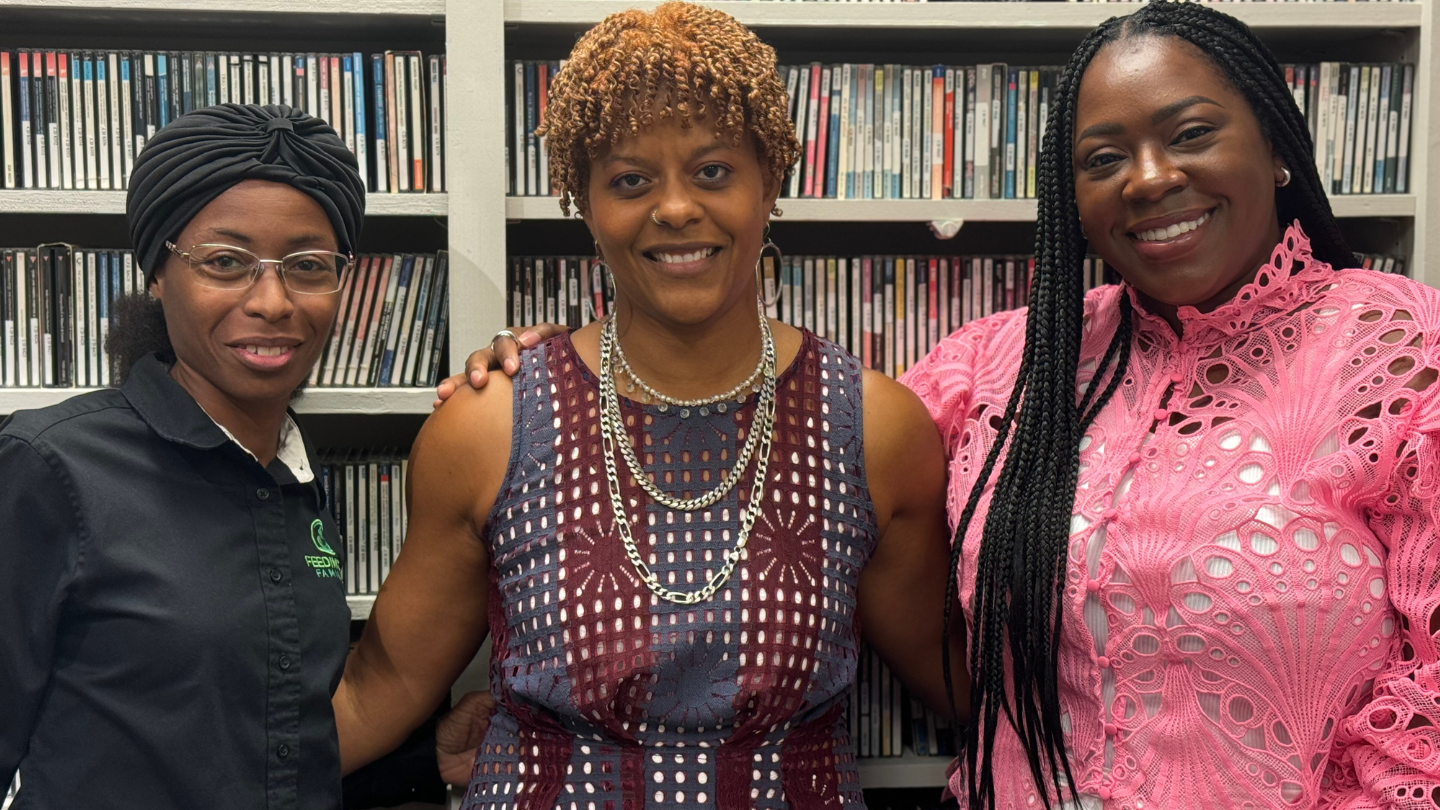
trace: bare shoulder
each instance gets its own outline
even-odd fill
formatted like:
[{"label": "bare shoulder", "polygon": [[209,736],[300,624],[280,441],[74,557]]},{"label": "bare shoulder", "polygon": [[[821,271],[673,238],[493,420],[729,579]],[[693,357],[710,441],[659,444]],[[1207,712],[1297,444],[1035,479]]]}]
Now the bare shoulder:
[{"label": "bare shoulder", "polygon": [[492,370],[487,384],[480,391],[464,385],[428,418],[418,436],[411,454],[412,480],[416,488],[412,495],[412,502],[427,501],[437,505],[448,503],[473,507],[480,516],[487,514],[503,481],[508,462],[513,428],[513,381],[502,372]]},{"label": "bare shoulder", "polygon": [[938,429],[921,400],[913,391],[881,373],[867,369],[862,376],[866,478],[882,529],[895,512],[935,501],[943,502],[945,475],[944,451]]},{"label": "bare shoulder", "polygon": [[899,382],[875,370],[863,369],[862,384],[867,453],[870,451],[872,430],[876,439],[884,441],[922,439],[933,434],[937,447],[939,447],[939,436],[929,412],[920,399],[912,390]]},{"label": "bare shoulder", "polygon": [[430,444],[443,437],[444,444],[466,451],[477,449],[476,445],[484,443],[491,437],[486,435],[502,425],[507,435],[513,418],[513,380],[502,371],[489,371],[487,384],[479,390],[463,385],[427,419],[417,439],[417,447],[422,443]]}]

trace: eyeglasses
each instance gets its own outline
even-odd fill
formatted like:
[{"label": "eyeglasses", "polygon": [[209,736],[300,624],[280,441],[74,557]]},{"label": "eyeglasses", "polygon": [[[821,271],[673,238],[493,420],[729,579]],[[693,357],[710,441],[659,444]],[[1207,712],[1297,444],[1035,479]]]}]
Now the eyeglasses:
[{"label": "eyeglasses", "polygon": [[277,272],[286,289],[295,293],[309,295],[333,294],[339,291],[344,274],[354,261],[352,256],[329,251],[318,250],[293,253],[279,260],[261,258],[248,250],[221,244],[202,244],[191,247],[189,251],[181,251],[174,243],[166,241],[166,248],[186,261],[195,272],[197,284],[211,288],[234,291],[247,290],[257,282],[266,264],[277,264]]}]

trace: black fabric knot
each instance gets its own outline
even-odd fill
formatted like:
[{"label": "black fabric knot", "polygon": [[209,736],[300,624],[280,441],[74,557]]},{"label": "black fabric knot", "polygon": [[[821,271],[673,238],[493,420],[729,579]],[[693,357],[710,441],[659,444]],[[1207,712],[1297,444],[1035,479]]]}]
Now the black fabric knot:
[{"label": "black fabric knot", "polygon": [[165,259],[165,242],[174,240],[200,210],[233,186],[250,179],[287,184],[307,194],[321,206],[333,226],[340,252],[354,253],[364,217],[365,191],[355,156],[327,123],[288,106],[223,104],[205,108],[176,118],[150,140],[137,158],[127,197],[127,217],[132,243],[148,283]]}]

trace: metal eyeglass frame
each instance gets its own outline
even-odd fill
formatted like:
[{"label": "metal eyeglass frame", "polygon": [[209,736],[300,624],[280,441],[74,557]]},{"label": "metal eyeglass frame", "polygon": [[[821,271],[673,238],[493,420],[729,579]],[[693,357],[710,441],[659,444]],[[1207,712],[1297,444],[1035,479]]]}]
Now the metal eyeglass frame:
[{"label": "metal eyeglass frame", "polygon": [[[277,272],[283,286],[287,291],[303,295],[333,295],[341,291],[345,274],[354,266],[354,254],[343,254],[335,251],[317,250],[298,251],[278,259],[263,259],[250,250],[220,243],[203,243],[191,246],[191,251],[201,247],[219,248],[249,255],[255,257],[257,264],[250,274],[250,283],[243,287],[216,287],[200,281],[200,285],[215,289],[242,292],[248,290],[255,285],[263,272],[266,264],[275,264]],[[285,262],[293,257],[320,253],[342,257],[346,259],[346,265],[336,276],[336,289],[322,292],[314,292],[295,289],[289,285],[285,273]],[[168,250],[184,260],[193,268],[198,262],[191,252],[181,250],[172,241],[165,241],[165,246]]]}]

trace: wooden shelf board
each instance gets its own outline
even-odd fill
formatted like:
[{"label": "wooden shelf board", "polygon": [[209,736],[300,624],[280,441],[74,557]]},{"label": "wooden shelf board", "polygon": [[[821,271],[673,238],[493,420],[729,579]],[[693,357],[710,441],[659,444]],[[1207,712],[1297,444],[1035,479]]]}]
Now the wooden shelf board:
[{"label": "wooden shelf board", "polygon": [[[125,213],[126,195],[125,191],[19,190],[0,190],[0,214],[60,214],[121,215]],[[394,194],[372,193],[367,195],[367,216],[446,216],[448,209],[448,195],[442,193],[432,194]]]},{"label": "wooden shelf board", "polygon": [[[429,414],[435,391],[430,388],[310,388],[296,405],[296,411],[303,414],[339,414],[362,415],[406,414]],[[36,409],[56,404],[74,396],[96,390],[91,388],[0,388],[0,415],[12,413],[17,410]]]},{"label": "wooden shelf board", "polygon": [[[1110,3],[1052,3],[1034,2],[1006,4],[971,2],[899,4],[838,4],[762,2],[736,2],[732,0],[711,0],[703,3],[725,11],[746,25],[760,27],[835,28],[970,28],[974,29],[1049,28],[1090,29],[1112,16],[1130,13],[1143,4],[1132,2]],[[1223,10],[1256,28],[1419,28],[1424,12],[1420,2],[1357,5],[1336,2],[1274,3],[1223,4]],[[590,25],[615,12],[631,8],[651,9],[660,0],[504,0],[504,18],[508,24]]]},{"label": "wooden shelf board", "polygon": [[[776,203],[785,212],[779,221],[894,222],[922,222],[959,219],[969,222],[1026,222],[1036,219],[1036,200],[851,200],[783,198]],[[1417,202],[1415,195],[1336,195],[1329,198],[1338,217],[1414,217]],[[512,220],[562,220],[558,203],[552,197],[511,197],[506,199],[506,217]]]},{"label": "wooden shelf board", "polygon": [[225,0],[224,4],[212,0],[0,0],[0,10],[7,8],[42,8],[48,10],[99,10],[108,12],[125,11],[174,11],[197,12],[220,11],[226,12],[381,15],[428,16],[444,15],[446,0],[308,0],[304,3],[297,3],[292,0]]}]

